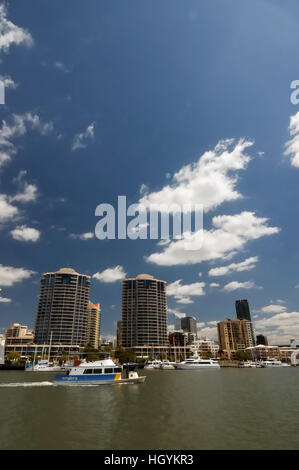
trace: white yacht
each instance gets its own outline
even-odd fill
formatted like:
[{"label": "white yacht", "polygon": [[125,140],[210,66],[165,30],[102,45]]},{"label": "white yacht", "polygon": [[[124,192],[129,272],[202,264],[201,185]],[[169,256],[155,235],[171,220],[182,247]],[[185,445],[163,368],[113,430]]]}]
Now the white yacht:
[{"label": "white yacht", "polygon": [[264,368],[273,367],[290,367],[290,365],[286,363],[284,363],[279,360],[272,359],[274,360],[268,360],[262,361],[260,362],[260,366]]},{"label": "white yacht", "polygon": [[154,361],[149,361],[145,364],[144,369],[150,370],[155,369],[159,369],[161,364],[162,364],[162,361],[160,360],[152,360]]},{"label": "white yacht", "polygon": [[57,372],[65,369],[62,366],[53,364],[51,363],[47,360],[41,360],[36,364],[28,364],[25,369],[25,371],[34,372]]},{"label": "white yacht", "polygon": [[220,369],[219,362],[213,359],[203,359],[199,356],[197,352],[195,352],[193,356],[179,363],[175,364],[175,368],[177,369],[192,370],[203,369],[207,368]]},{"label": "white yacht", "polygon": [[175,368],[175,363],[165,360],[163,360],[160,365],[159,368],[163,370],[174,370]]}]

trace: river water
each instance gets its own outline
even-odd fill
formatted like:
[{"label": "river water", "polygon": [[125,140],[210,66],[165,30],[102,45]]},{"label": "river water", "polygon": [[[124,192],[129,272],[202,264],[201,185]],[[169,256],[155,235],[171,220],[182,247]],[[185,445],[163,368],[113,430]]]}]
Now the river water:
[{"label": "river water", "polygon": [[88,386],[54,386],[52,382],[55,374],[14,371],[0,372],[0,449],[105,449],[109,450],[168,449],[299,449],[299,367],[271,369],[231,369],[188,371],[139,371],[147,377],[145,384]]}]

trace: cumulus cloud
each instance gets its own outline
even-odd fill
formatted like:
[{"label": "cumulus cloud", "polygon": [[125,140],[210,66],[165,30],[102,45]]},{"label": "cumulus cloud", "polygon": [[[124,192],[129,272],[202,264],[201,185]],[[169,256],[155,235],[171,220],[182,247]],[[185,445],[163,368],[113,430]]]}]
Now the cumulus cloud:
[{"label": "cumulus cloud", "polygon": [[291,139],[285,144],[285,150],[284,154],[290,158],[291,165],[295,167],[299,167],[299,111],[294,115],[290,116],[289,132],[290,132]]},{"label": "cumulus cloud", "polygon": [[282,305],[278,304],[280,305],[270,304],[272,305],[268,305],[261,308],[261,312],[264,313],[270,314],[277,313],[281,313],[286,311],[286,307]]},{"label": "cumulus cloud", "polygon": [[191,304],[195,302],[190,298],[191,297],[186,296],[176,296],[174,297],[177,303],[184,304]]},{"label": "cumulus cloud", "polygon": [[0,81],[5,85],[3,86],[7,89],[15,89],[19,86],[18,85],[10,76],[6,75],[4,76],[0,75]]},{"label": "cumulus cloud", "polygon": [[220,276],[229,274],[235,271],[237,272],[248,271],[254,269],[258,261],[258,257],[257,256],[255,257],[250,257],[239,263],[233,263],[229,265],[221,267],[217,267],[209,270],[209,276]]},{"label": "cumulus cloud", "polygon": [[208,338],[214,340],[218,340],[217,326],[216,325],[217,322],[212,322],[212,321],[205,324],[204,324],[200,327],[199,328],[197,334],[198,338]]},{"label": "cumulus cloud", "polygon": [[124,271],[123,267],[119,265],[116,266],[112,268],[108,268],[102,272],[98,272],[93,275],[93,277],[101,282],[107,283],[111,283],[122,280],[126,277],[126,273]]},{"label": "cumulus cloud", "polygon": [[9,198],[10,202],[16,202],[25,203],[34,202],[37,198],[38,193],[38,189],[36,185],[27,183],[24,179],[24,177],[27,173],[26,170],[21,170],[18,175],[13,181],[17,183],[19,187],[19,191],[16,195]]},{"label": "cumulus cloud", "polygon": [[33,45],[33,39],[31,35],[27,30],[23,29],[12,22],[7,18],[7,9],[5,4],[1,4],[0,7],[0,51],[7,52],[12,44],[18,45],[22,44],[29,47]]},{"label": "cumulus cloud", "polygon": [[55,62],[54,63],[54,67],[61,71],[68,74],[69,70],[64,63],[60,62],[61,61],[57,61]]},{"label": "cumulus cloud", "polygon": [[6,222],[12,219],[16,216],[17,216],[19,212],[17,207],[16,207],[11,204],[10,204],[8,196],[4,195],[5,194],[0,194],[0,223]]},{"label": "cumulus cloud", "polygon": [[87,128],[84,132],[75,135],[72,145],[71,149],[73,151],[77,150],[81,148],[85,148],[87,146],[87,142],[88,140],[92,140],[94,137],[94,132],[95,122],[92,122]]},{"label": "cumulus cloud", "polygon": [[[236,253],[241,251],[249,241],[258,239],[264,236],[268,236],[279,232],[279,228],[268,226],[268,218],[257,217],[254,212],[249,212],[245,211],[235,215],[219,215],[212,218],[212,230],[203,230],[202,236],[195,232],[188,239],[188,244],[191,248],[194,244],[194,250],[185,250],[185,239],[173,241],[161,252],[153,253],[146,258],[147,261],[155,264],[167,266],[190,264],[194,264],[219,259],[230,258]],[[202,240],[202,245],[200,249],[196,250],[199,235]]]},{"label": "cumulus cloud", "polygon": [[94,238],[94,236],[95,236],[93,232],[85,232],[87,233],[77,234],[73,234],[73,233],[68,236],[73,239],[78,239],[84,241],[86,241]]},{"label": "cumulus cloud", "polygon": [[17,226],[15,229],[10,232],[13,239],[17,241],[32,242],[37,242],[40,238],[41,234],[40,231],[34,228],[28,227],[25,225],[20,225],[22,226]]},{"label": "cumulus cloud", "polygon": [[[236,200],[242,197],[240,193],[236,190],[237,176],[237,171],[245,169],[250,159],[245,153],[247,147],[250,147],[254,143],[242,139],[237,142],[233,139],[229,139],[219,142],[213,150],[204,153],[196,163],[190,164],[183,167],[174,175],[172,184],[167,185],[159,191],[144,194],[139,202],[149,209],[151,206],[164,204],[168,206],[172,204],[177,204],[181,206],[185,204],[203,204],[204,210],[207,211],[212,210],[224,202]],[[142,185],[143,192],[146,186]]]},{"label": "cumulus cloud", "polygon": [[168,306],[167,311],[168,312],[166,313],[171,314],[178,318],[183,318],[187,316],[187,314],[179,311],[177,309],[169,308]]},{"label": "cumulus cloud", "polygon": [[35,272],[27,269],[25,268],[17,268],[9,266],[5,266],[0,264],[0,286],[5,286],[9,287],[15,285],[13,284],[19,283],[25,280],[30,278]]},{"label": "cumulus cloud", "polygon": [[224,291],[230,292],[239,289],[244,289],[261,288],[257,286],[256,286],[254,282],[250,281],[240,282],[236,281],[232,281],[224,286]]},{"label": "cumulus cloud", "polygon": [[44,135],[49,134],[53,129],[53,125],[51,122],[43,123],[37,114],[26,113],[21,115],[13,114],[12,117],[12,123],[7,123],[4,119],[2,122],[2,126],[0,129],[0,167],[10,161],[11,159],[17,152],[16,146],[13,144],[12,139],[23,136],[27,133],[28,129],[35,130]]},{"label": "cumulus cloud", "polygon": [[176,282],[170,283],[167,287],[167,296],[174,296],[177,303],[183,304],[189,304],[193,303],[192,296],[200,296],[205,295],[204,288],[206,283],[202,282],[198,282],[190,284],[184,284],[186,285],[181,284],[181,280],[174,281]]},{"label": "cumulus cloud", "polygon": [[255,329],[257,334],[263,334],[267,336],[270,344],[288,344],[291,338],[299,339],[299,312],[283,312],[272,316],[268,316],[255,321]]}]

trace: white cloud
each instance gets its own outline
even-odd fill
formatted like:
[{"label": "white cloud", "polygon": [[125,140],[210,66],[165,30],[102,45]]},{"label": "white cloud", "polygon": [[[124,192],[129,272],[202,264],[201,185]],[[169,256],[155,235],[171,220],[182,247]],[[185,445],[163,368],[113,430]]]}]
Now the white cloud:
[{"label": "white cloud", "polygon": [[269,340],[270,344],[288,344],[291,338],[299,339],[299,312],[283,312],[272,316],[260,319],[255,321],[255,330],[257,334],[263,334],[267,336]]},{"label": "white cloud", "polygon": [[28,242],[36,242],[40,239],[40,235],[41,235],[40,231],[34,228],[28,227],[25,225],[20,225],[22,226],[17,226],[15,229],[10,232],[14,240]]},{"label": "white cloud", "polygon": [[54,63],[54,67],[61,71],[68,74],[69,70],[64,63],[57,61],[55,62]]},{"label": "white cloud", "polygon": [[230,292],[239,289],[245,289],[260,288],[253,283],[255,282],[250,281],[240,282],[236,281],[232,281],[224,286],[224,291]]},{"label": "white cloud", "polygon": [[266,306],[262,308],[261,307],[261,312],[264,313],[270,314],[277,313],[281,313],[286,311],[286,307],[281,305],[278,305],[273,304]]},{"label": "white cloud", "polygon": [[2,122],[2,126],[0,129],[0,166],[2,166],[6,163],[11,160],[12,156],[16,154],[17,150],[15,146],[11,140],[17,137],[20,137],[25,135],[29,129],[35,130],[39,132],[43,135],[49,134],[53,130],[53,126],[52,122],[42,123],[38,115],[29,113],[26,113],[22,115],[12,114],[12,123],[8,124],[4,119]]},{"label": "white cloud", "polygon": [[16,89],[18,86],[18,84],[14,82],[14,81],[11,77],[7,75],[3,76],[1,74],[0,79],[0,81],[5,84],[4,85],[5,89]]},{"label": "white cloud", "polygon": [[17,268],[9,266],[4,266],[0,264],[0,285],[9,287],[24,280],[29,279],[35,272],[27,269],[25,268]]},{"label": "white cloud", "polygon": [[101,282],[107,283],[111,283],[122,280],[126,277],[126,274],[122,266],[119,265],[112,268],[108,268],[102,272],[98,272],[93,275],[93,277]]},{"label": "white cloud", "polygon": [[174,297],[177,303],[182,304],[191,304],[195,302],[190,298],[191,297],[186,296],[176,296]]},{"label": "white cloud", "polygon": [[[208,324],[206,324],[206,325],[198,329],[198,330],[197,334],[198,338],[209,338],[213,340],[218,340],[217,326],[208,326]],[[214,325],[214,322],[210,322],[208,323]]]},{"label": "white cloud", "polygon": [[[211,151],[205,152],[196,163],[187,165],[183,167],[174,175],[172,184],[165,186],[159,191],[144,194],[139,202],[143,204],[147,207],[157,204],[165,204],[169,206],[172,204],[178,204],[182,206],[185,204],[203,204],[204,210],[207,211],[212,210],[224,202],[240,199],[243,196],[236,190],[237,176],[237,171],[245,169],[250,159],[245,153],[247,147],[250,147],[254,143],[242,139],[237,142],[233,139],[228,139],[219,142],[215,148]],[[147,189],[142,184],[142,192]]]},{"label": "white cloud", "polygon": [[7,9],[5,4],[1,4],[0,7],[0,51],[2,50],[5,52],[7,52],[12,44],[18,45],[22,44],[29,47],[33,45],[33,39],[31,35],[27,30],[23,29],[7,19]]},{"label": "white cloud", "polygon": [[87,233],[77,234],[70,234],[69,237],[73,239],[78,239],[84,241],[86,241],[94,238],[94,236],[95,236],[93,232],[85,232]]},{"label": "white cloud", "polygon": [[290,132],[291,139],[285,144],[285,150],[284,154],[289,157],[290,157],[291,165],[295,167],[299,167],[299,111],[294,115],[290,116],[289,132]]},{"label": "white cloud", "polygon": [[3,290],[0,288],[0,303],[7,303],[11,302],[11,299],[9,298],[2,297],[1,291]]},{"label": "white cloud", "polygon": [[218,283],[210,283],[209,286],[212,287],[218,287],[221,285]]},{"label": "white cloud", "polygon": [[177,317],[178,318],[183,318],[187,316],[187,314],[179,311],[177,309],[169,308],[168,306],[167,311],[168,312],[166,313],[171,314]]},{"label": "white cloud", "polygon": [[94,138],[94,132],[95,122],[92,122],[83,133],[76,134],[73,140],[72,147],[71,146],[72,151],[74,151],[81,148],[85,148],[87,145],[87,140],[90,140]]},{"label": "white cloud", "polygon": [[22,192],[17,193],[16,195],[9,198],[10,202],[19,202],[23,203],[34,202],[37,198],[38,193],[38,189],[36,185],[32,184],[28,184],[27,182],[24,182]]},{"label": "white cloud", "polygon": [[188,284],[182,285],[180,279],[174,282],[167,285],[167,296],[174,296],[178,303],[194,303],[190,298],[192,296],[200,296],[205,295],[204,288],[206,283],[202,282],[198,282],[187,285]]},{"label": "white cloud", "polygon": [[241,262],[237,263],[233,263],[229,265],[221,267],[217,267],[209,270],[209,276],[220,276],[224,275],[229,274],[235,271],[237,272],[248,271],[254,268],[255,268],[256,264],[258,261],[258,257],[256,256],[257,257],[252,257],[248,258]]},{"label": "white cloud", "polygon": [[8,196],[4,195],[5,194],[0,194],[0,223],[5,222],[14,218],[14,217],[18,215],[18,209],[14,206],[10,204]]},{"label": "white cloud", "polygon": [[[268,219],[256,216],[254,212],[244,212],[234,215],[221,215],[213,217],[212,222],[213,228],[210,230],[204,230],[202,238],[202,247],[197,250],[185,250],[185,239],[173,241],[161,252],[152,253],[145,259],[149,262],[160,265],[169,266],[187,264],[194,264],[232,256],[243,249],[248,241],[258,239],[264,236],[268,236],[279,232],[279,228],[275,227],[271,227],[267,225]],[[188,239],[189,246],[197,248],[199,235],[196,231]]]}]

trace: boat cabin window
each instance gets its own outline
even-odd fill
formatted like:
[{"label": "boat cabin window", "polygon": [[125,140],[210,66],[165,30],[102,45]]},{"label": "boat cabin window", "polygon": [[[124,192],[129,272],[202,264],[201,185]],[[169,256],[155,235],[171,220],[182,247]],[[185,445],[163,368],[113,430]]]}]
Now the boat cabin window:
[{"label": "boat cabin window", "polygon": [[116,373],[121,373],[122,371],[122,369],[120,368],[115,368],[114,371]]},{"label": "boat cabin window", "polygon": [[83,374],[92,374],[93,370],[91,369],[85,369],[83,372]]},{"label": "boat cabin window", "polygon": [[105,368],[105,371],[104,371],[106,374],[113,373],[113,369],[111,368]]},{"label": "boat cabin window", "polygon": [[96,374],[102,374],[102,369],[93,369],[93,373]]}]

